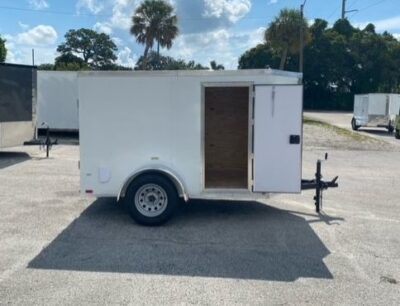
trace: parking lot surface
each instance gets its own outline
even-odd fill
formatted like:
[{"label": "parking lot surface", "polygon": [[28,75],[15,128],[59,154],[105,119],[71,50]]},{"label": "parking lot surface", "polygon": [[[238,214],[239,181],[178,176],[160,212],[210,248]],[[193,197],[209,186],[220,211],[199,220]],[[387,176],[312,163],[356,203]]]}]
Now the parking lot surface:
[{"label": "parking lot surface", "polygon": [[[143,227],[134,223],[121,205],[116,204],[115,199],[100,199],[86,198],[79,196],[78,145],[61,145],[53,147],[50,160],[36,147],[12,148],[0,154],[0,304],[35,305],[126,304],[210,304],[337,304],[398,305],[400,298],[400,161],[398,150],[377,151],[353,150],[339,146],[329,150],[331,159],[322,165],[326,180],[339,174],[340,188],[326,191],[322,215],[317,215],[314,210],[312,190],[299,195],[275,195],[263,203],[194,201],[184,205],[172,221],[162,227]],[[313,178],[316,159],[322,157],[326,149],[310,145],[305,146],[303,172],[304,178]]]}]

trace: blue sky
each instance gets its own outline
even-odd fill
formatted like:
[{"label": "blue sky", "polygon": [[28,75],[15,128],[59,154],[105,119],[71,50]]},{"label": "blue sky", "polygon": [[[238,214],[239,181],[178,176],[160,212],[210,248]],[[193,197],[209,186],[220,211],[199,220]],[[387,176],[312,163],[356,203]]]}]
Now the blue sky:
[{"label": "blue sky", "polygon": [[[129,33],[130,17],[141,0],[0,0],[0,35],[7,40],[8,55],[7,62],[31,64],[31,49],[35,48],[36,64],[52,62],[57,55],[56,49],[58,44],[62,42],[66,30],[84,27],[107,33],[113,38],[118,47],[118,63],[132,67],[143,51],[143,47],[137,44]],[[192,59],[206,65],[212,60],[222,63],[228,68],[235,69],[237,65],[237,59],[244,51],[262,41],[264,29],[283,7],[298,8],[303,0],[167,0],[175,6],[180,22],[180,35],[171,50],[162,52],[170,55],[188,60]],[[353,24],[361,27],[370,22],[374,22],[377,26],[378,31],[388,31],[400,38],[400,0],[347,0],[348,9],[358,9],[358,12],[349,13],[348,17]],[[340,17],[342,0],[307,0],[305,14],[308,19],[323,18],[332,23]]]}]

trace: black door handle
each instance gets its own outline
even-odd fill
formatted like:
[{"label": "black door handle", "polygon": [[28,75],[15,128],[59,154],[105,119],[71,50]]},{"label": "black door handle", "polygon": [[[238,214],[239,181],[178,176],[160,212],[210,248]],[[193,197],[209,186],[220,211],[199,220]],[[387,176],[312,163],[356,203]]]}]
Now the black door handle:
[{"label": "black door handle", "polygon": [[289,143],[292,144],[300,144],[301,139],[300,135],[290,135]]}]

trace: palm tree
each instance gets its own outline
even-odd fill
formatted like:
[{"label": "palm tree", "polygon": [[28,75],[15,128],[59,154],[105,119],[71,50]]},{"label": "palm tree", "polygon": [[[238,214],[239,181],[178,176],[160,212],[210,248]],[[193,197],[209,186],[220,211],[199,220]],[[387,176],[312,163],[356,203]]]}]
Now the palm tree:
[{"label": "palm tree", "polygon": [[174,8],[163,0],[145,0],[136,10],[132,18],[132,25],[130,30],[131,34],[135,36],[138,43],[145,45],[144,56],[144,66],[146,66],[146,62],[149,50],[153,48],[154,43],[157,42],[157,54],[159,57],[160,47],[169,49],[172,47],[173,41],[178,35],[179,31],[177,25],[178,19],[174,12]]},{"label": "palm tree", "polygon": [[270,24],[265,33],[265,40],[270,43],[275,48],[281,50],[282,54],[279,69],[283,70],[284,69],[288,54],[295,54],[299,52],[300,46],[300,30],[302,26],[304,30],[304,41],[306,46],[311,40],[311,36],[308,27],[307,20],[301,16],[300,10],[290,9],[283,9],[277,17]]}]

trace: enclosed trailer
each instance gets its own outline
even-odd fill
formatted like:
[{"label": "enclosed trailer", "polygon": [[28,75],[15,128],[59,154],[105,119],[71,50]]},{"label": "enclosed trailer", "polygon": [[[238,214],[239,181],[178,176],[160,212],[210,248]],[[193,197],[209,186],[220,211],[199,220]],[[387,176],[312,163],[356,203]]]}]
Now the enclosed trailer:
[{"label": "enclosed trailer", "polygon": [[390,133],[392,133],[394,129],[394,123],[396,116],[399,112],[400,106],[400,94],[386,94],[376,93],[378,94],[355,95],[354,102],[354,114],[351,123],[353,130],[357,130],[361,127],[382,127],[387,128]]},{"label": "enclosed trailer", "polygon": [[[237,71],[106,72],[83,72],[79,74],[80,162],[81,192],[99,197],[115,197],[125,200],[135,221],[146,224],[158,224],[168,219],[176,206],[178,197],[185,199],[220,199],[247,200],[265,197],[270,193],[300,193],[302,188],[302,87],[300,74],[270,70],[241,70]],[[312,189],[316,186],[311,180],[305,184]],[[319,180],[318,186],[325,187]]]},{"label": "enclosed trailer", "polygon": [[48,126],[51,131],[59,131],[76,132],[79,130],[78,109],[78,80],[77,82],[78,72],[52,71],[38,71],[37,84],[38,89],[37,116],[37,125],[39,129]]},{"label": "enclosed trailer", "polygon": [[10,147],[23,145],[27,141],[33,139],[35,135],[35,128],[34,124],[36,92],[36,67],[32,66],[9,64],[0,64],[0,148]]}]

